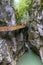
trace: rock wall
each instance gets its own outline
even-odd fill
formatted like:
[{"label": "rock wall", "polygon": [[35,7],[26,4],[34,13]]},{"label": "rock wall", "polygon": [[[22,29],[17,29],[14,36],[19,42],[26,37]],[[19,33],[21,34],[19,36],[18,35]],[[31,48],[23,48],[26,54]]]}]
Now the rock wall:
[{"label": "rock wall", "polygon": [[[26,50],[27,52],[28,48],[28,45],[26,44],[27,40],[26,42],[27,35],[25,35],[27,31],[26,32],[27,29],[28,28],[21,30],[23,31],[19,30],[10,32],[0,32],[0,65],[4,65],[3,64],[5,65],[8,64],[12,65],[16,65],[16,61],[20,59],[17,59],[24,54]],[[16,24],[15,13],[12,6],[10,4],[10,0],[0,0],[0,4],[1,2],[0,7],[0,26],[15,26]]]},{"label": "rock wall", "polygon": [[43,63],[43,8],[40,3],[41,0],[40,1],[38,0],[34,0],[33,5],[31,17],[30,30],[29,36],[29,40],[31,47],[32,51],[33,49],[35,53],[37,53],[41,58]]},{"label": "rock wall", "polygon": [[1,25],[0,26],[5,25],[9,26],[14,25],[16,25],[15,13],[11,5],[10,4],[10,0],[9,1],[7,0],[1,0],[0,11],[0,21]]}]

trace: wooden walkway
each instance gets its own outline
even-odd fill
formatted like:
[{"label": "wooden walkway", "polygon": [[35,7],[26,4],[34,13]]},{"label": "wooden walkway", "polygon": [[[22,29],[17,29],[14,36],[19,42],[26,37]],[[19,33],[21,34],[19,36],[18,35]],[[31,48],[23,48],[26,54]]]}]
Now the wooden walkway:
[{"label": "wooden walkway", "polygon": [[26,27],[25,25],[19,25],[15,26],[10,26],[6,27],[8,26],[0,27],[0,32],[12,31],[19,30],[17,29],[22,29]]}]

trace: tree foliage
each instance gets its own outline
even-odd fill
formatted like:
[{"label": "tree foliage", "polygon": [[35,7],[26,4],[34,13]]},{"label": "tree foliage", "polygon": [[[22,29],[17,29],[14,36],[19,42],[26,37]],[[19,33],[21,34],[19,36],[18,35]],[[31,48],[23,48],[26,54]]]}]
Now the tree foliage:
[{"label": "tree foliage", "polygon": [[[22,19],[23,15],[30,12],[32,5],[32,1],[34,0],[20,0],[17,6],[17,2],[15,5],[16,13],[16,17],[17,21],[20,21]],[[30,5],[31,5],[31,6],[30,7]]]}]

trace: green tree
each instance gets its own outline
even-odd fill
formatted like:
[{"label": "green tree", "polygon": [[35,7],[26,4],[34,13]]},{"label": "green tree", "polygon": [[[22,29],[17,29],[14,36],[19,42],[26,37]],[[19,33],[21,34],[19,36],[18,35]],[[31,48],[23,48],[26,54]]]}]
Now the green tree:
[{"label": "green tree", "polygon": [[16,14],[16,20],[19,21],[21,20],[24,14],[29,13],[30,13],[32,6],[32,4],[33,0],[20,0],[18,4],[17,3],[13,6],[15,6]]}]

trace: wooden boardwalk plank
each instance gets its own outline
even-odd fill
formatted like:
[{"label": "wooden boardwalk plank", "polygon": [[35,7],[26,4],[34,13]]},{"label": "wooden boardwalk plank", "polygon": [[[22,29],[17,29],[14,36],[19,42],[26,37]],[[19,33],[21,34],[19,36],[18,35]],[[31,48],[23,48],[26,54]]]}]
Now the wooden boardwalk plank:
[{"label": "wooden boardwalk plank", "polygon": [[0,32],[12,31],[14,31],[20,29],[25,28],[25,25],[19,25],[15,26],[10,26],[6,27],[8,26],[0,27]]}]

